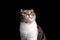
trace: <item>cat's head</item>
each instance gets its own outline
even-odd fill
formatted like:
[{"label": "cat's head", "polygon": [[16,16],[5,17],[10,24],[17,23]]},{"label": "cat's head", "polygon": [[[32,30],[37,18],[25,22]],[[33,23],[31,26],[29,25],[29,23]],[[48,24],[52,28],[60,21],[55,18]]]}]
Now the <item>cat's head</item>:
[{"label": "cat's head", "polygon": [[22,17],[24,21],[31,22],[35,21],[36,17],[36,15],[33,9],[26,10],[22,9],[20,11]]}]

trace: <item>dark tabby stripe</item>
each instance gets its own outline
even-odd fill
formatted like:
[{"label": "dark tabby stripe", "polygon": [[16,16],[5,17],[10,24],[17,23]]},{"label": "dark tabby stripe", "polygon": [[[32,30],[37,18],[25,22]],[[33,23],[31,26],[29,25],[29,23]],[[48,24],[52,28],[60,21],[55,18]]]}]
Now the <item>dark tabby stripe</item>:
[{"label": "dark tabby stripe", "polygon": [[39,25],[38,27],[38,40],[47,40],[45,35],[41,27]]}]

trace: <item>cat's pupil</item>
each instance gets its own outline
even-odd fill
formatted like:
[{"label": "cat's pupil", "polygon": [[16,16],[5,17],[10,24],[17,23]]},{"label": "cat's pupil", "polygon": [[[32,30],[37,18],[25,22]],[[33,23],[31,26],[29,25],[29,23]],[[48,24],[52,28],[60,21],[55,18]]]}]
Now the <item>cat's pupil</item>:
[{"label": "cat's pupil", "polygon": [[26,14],[26,12],[23,13]]},{"label": "cat's pupil", "polygon": [[32,12],[29,14],[32,15]]},{"label": "cat's pupil", "polygon": [[32,13],[32,12],[31,11],[31,13]]}]

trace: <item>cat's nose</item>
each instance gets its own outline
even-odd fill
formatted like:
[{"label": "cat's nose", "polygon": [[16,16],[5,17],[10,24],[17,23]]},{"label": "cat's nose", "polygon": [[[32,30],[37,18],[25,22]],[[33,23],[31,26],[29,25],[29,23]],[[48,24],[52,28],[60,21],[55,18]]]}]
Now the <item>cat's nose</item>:
[{"label": "cat's nose", "polygon": [[29,16],[30,16],[30,14],[26,14]]}]

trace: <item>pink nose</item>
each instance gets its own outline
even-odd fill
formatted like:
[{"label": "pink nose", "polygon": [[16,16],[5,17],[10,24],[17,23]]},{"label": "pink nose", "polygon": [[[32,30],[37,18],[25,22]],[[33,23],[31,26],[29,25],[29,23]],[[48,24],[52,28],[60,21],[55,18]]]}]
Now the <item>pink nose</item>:
[{"label": "pink nose", "polygon": [[30,14],[26,14],[29,16],[30,16]]}]

